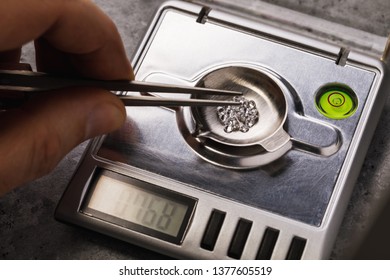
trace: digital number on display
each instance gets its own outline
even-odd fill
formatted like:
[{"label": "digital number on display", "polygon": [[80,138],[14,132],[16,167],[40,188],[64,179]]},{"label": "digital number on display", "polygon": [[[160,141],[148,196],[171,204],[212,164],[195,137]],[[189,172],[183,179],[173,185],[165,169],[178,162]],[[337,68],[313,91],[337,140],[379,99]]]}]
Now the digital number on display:
[{"label": "digital number on display", "polygon": [[98,176],[90,193],[88,201],[83,211],[94,216],[99,216],[112,221],[122,221],[121,225],[133,225],[137,229],[150,229],[146,233],[152,233],[155,231],[175,238],[179,236],[180,232],[183,228],[183,223],[188,223],[188,214],[192,212],[194,201],[178,194],[174,194],[168,191],[164,191],[160,188],[146,183],[136,184],[130,180],[120,180],[121,175],[112,176],[113,172],[106,172]]}]

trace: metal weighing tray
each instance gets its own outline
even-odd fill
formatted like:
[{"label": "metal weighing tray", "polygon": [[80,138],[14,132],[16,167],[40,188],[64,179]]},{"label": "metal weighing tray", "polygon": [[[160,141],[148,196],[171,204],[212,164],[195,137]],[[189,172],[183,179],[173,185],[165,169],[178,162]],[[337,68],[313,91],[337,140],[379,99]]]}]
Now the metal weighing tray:
[{"label": "metal weighing tray", "polygon": [[[56,219],[85,227],[178,258],[223,259],[323,259],[329,256],[351,192],[382,109],[389,85],[385,78],[387,64],[379,59],[345,47],[341,47],[220,10],[182,1],[175,1],[164,4],[158,11],[133,61],[137,80],[194,86],[236,87],[260,96],[259,121],[245,134],[224,134],[215,122],[205,124],[196,115],[215,118],[216,108],[203,109],[151,107],[127,108],[128,119],[121,130],[91,142],[56,210]],[[252,143],[251,139],[273,120],[267,108],[280,108],[282,102],[284,110],[278,129],[269,131],[266,140]],[[260,107],[261,102],[269,105]]]}]

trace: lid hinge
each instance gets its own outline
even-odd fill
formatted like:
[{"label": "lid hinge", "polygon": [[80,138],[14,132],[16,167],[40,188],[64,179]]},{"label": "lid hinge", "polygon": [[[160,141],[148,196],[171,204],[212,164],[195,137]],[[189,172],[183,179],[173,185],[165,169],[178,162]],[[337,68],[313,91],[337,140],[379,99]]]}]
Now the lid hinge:
[{"label": "lid hinge", "polygon": [[198,23],[204,24],[207,21],[208,15],[211,10],[211,8],[206,6],[204,6],[199,13],[196,21]]},{"label": "lid hinge", "polygon": [[386,63],[390,64],[390,34],[387,39],[387,41],[384,48],[383,53],[381,57],[381,60]]},{"label": "lid hinge", "polygon": [[342,47],[341,47],[337,57],[336,60],[336,64],[340,66],[345,66],[347,62],[347,61],[350,51],[348,48]]}]

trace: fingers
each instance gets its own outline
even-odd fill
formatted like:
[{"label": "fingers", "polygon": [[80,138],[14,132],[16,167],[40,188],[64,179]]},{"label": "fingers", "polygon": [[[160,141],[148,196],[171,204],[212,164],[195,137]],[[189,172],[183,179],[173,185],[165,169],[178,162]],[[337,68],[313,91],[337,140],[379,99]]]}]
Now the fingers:
[{"label": "fingers", "polygon": [[[63,65],[53,63],[41,53],[50,49],[57,51],[57,55],[63,56],[67,66],[80,75],[103,79],[133,79],[133,73],[125,52],[120,36],[114,24],[98,7],[88,0],[21,0],[1,0],[0,5],[0,11],[8,11],[0,15],[0,26],[8,26],[0,31],[0,52],[18,48],[24,44],[37,38],[42,38],[37,45],[37,66],[44,71],[60,69]],[[41,50],[41,44],[45,45]]]},{"label": "fingers", "polygon": [[[0,62],[14,62],[19,59],[21,45],[36,39],[37,70],[52,72],[63,72],[101,79],[130,79],[134,76],[119,34],[113,22],[96,6],[89,0],[1,0],[0,5]],[[0,194],[12,188],[49,172],[58,162],[65,155],[76,145],[91,137],[115,130],[121,125],[125,118],[124,106],[119,99],[107,91],[95,89],[74,89],[49,93],[33,100],[20,109],[0,112]]]},{"label": "fingers", "polygon": [[[80,75],[103,79],[133,79],[133,74],[124,49],[120,36],[113,22],[99,9],[89,1],[66,1],[67,3],[71,2],[74,4],[67,4],[64,8],[67,12],[62,15],[53,27],[44,34],[45,47],[46,52],[50,46],[55,49],[72,55],[68,57],[69,62]],[[42,43],[42,39],[37,45],[39,58],[38,63],[39,67],[44,67],[47,62],[40,59],[40,48]],[[77,20],[81,18],[84,20]]]},{"label": "fingers", "polygon": [[[19,62],[21,54],[21,50],[19,47],[18,49],[8,50],[9,51],[0,52],[0,68],[3,64],[5,68],[6,63],[7,64],[14,64]],[[2,69],[1,67],[0,69]]]},{"label": "fingers", "polygon": [[64,91],[52,92],[35,99],[26,106],[16,110],[4,112],[0,112],[0,179],[0,195],[25,182],[39,177],[51,171],[63,157],[76,145],[91,137],[110,132],[120,127],[126,116],[123,106],[120,100],[110,93],[103,90],[92,89],[76,89],[71,92]]}]

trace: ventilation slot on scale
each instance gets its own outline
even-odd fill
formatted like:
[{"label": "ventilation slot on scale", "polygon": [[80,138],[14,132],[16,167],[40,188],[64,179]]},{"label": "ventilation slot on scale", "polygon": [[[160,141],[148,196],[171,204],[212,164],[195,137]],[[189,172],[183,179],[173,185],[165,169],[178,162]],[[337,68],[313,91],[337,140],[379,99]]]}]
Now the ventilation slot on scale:
[{"label": "ventilation slot on scale", "polygon": [[279,235],[279,230],[278,230],[271,228],[267,228],[264,234],[258,253],[257,252],[256,260],[270,260],[272,256],[274,249],[276,243]]},{"label": "ventilation slot on scale", "polygon": [[[280,231],[276,229],[272,228],[267,228],[264,233],[259,249],[256,256],[256,260],[271,260],[279,235]],[[300,260],[302,257],[306,246],[307,240],[298,236],[294,236],[290,244],[286,258],[288,260]]]},{"label": "ventilation slot on scale", "polygon": [[238,223],[234,234],[229,247],[228,252],[228,256],[235,259],[240,259],[243,251],[250,232],[252,226],[252,222],[248,220],[244,219],[240,219]]},{"label": "ventilation slot on scale", "polygon": [[292,240],[286,259],[289,260],[300,260],[302,257],[306,244],[307,240],[300,237],[294,237]]},{"label": "ventilation slot on scale", "polygon": [[[211,213],[202,238],[200,245],[201,248],[209,251],[213,251],[219,237],[226,216],[226,212],[214,209]],[[228,248],[227,256],[234,259],[240,259],[245,248],[253,223],[252,221],[242,218],[238,222]],[[255,258],[257,260],[268,260],[272,259],[278,239],[280,234],[280,230],[270,227],[266,227]],[[294,236],[291,241],[285,258],[288,260],[298,260],[302,258],[306,246],[307,240],[298,236]]]},{"label": "ventilation slot on scale", "polygon": [[226,215],[226,213],[218,210],[213,210],[210,217],[204,234],[201,243],[201,248],[211,251],[213,251],[219,235],[222,226]]}]

